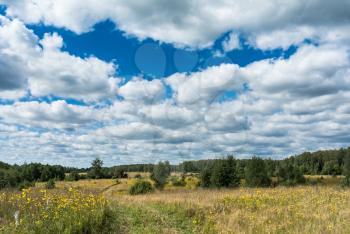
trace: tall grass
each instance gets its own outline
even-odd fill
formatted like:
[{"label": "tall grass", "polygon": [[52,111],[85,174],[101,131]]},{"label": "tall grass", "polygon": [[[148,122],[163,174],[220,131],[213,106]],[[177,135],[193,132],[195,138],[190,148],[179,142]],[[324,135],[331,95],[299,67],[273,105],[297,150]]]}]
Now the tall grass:
[{"label": "tall grass", "polygon": [[[86,194],[74,189],[70,189],[66,191],[50,191],[43,189],[26,189],[19,193],[9,192],[4,192],[0,194],[0,209],[1,225],[0,229],[2,233],[41,233],[45,234],[50,233],[100,233],[107,232],[108,225],[107,224],[115,220],[105,198],[101,196],[90,194]],[[118,229],[115,225],[112,229]]]},{"label": "tall grass", "polygon": [[142,209],[149,209],[153,207],[166,207],[159,215],[164,214],[165,218],[173,210],[173,220],[182,215],[175,211],[180,209],[184,211],[193,210],[193,212],[200,215],[198,221],[191,219],[200,227],[207,227],[195,233],[350,233],[350,190],[345,190],[338,187],[318,186],[302,186],[289,188],[284,187],[260,189],[256,189],[242,188],[238,189],[210,190],[199,189],[190,191],[186,190],[157,193],[134,197],[125,195],[118,199],[124,204],[132,204],[132,207],[143,207]]}]

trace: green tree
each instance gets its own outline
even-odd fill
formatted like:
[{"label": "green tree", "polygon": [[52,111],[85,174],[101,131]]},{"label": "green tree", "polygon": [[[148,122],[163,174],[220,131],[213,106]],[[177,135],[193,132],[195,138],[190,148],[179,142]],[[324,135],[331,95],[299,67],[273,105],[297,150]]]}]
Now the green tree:
[{"label": "green tree", "polygon": [[193,162],[191,161],[186,161],[181,164],[181,169],[183,173],[195,172],[199,171],[198,170],[197,166],[196,168]]},{"label": "green tree", "polygon": [[306,181],[300,169],[292,163],[290,162],[283,162],[278,168],[276,174],[280,183],[281,183],[284,185],[291,186],[304,183]]},{"label": "green tree", "polygon": [[264,160],[260,158],[256,157],[253,157],[252,159],[248,161],[246,166],[245,169],[245,182],[246,186],[253,187],[266,187],[270,185],[271,184],[271,180],[268,176]]},{"label": "green tree", "polygon": [[51,167],[49,166],[45,166],[42,171],[41,173],[40,180],[45,182],[53,178],[54,178],[54,173]]},{"label": "green tree", "polygon": [[346,186],[350,186],[350,146],[347,150],[346,154],[345,155],[344,159],[343,174],[345,177],[342,182],[343,185]]},{"label": "green tree", "polygon": [[151,179],[154,180],[156,188],[162,189],[164,186],[168,177],[169,177],[170,173],[170,165],[168,161],[164,161],[166,162],[159,162],[158,164],[154,166],[153,171],[151,175]]},{"label": "green tree", "polygon": [[123,168],[116,168],[113,172],[113,178],[127,178],[128,176],[128,175]]},{"label": "green tree", "polygon": [[201,187],[210,187],[211,185],[211,168],[207,167],[203,169],[200,174],[200,183]]},{"label": "green tree", "polygon": [[97,158],[93,160],[91,164],[90,175],[90,177],[98,179],[103,178],[102,168],[103,162],[101,159]]},{"label": "green tree", "polygon": [[231,156],[230,155],[227,159],[221,160],[216,160],[212,169],[212,171],[210,179],[211,186],[216,187],[237,187],[239,184],[239,177],[237,176],[236,169],[236,163],[235,159]]}]

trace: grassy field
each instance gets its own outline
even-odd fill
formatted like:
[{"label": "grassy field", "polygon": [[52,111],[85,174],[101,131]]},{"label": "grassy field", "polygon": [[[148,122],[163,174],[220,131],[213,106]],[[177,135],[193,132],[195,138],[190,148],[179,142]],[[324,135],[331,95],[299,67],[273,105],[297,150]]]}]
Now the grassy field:
[{"label": "grassy field", "polygon": [[[144,195],[131,196],[126,193],[129,187],[137,179],[129,179],[113,180],[84,180],[73,182],[57,182],[55,189],[46,191],[42,188],[43,184],[37,184],[35,188],[21,192],[11,191],[0,192],[0,217],[1,233],[350,233],[350,190],[341,188],[337,184],[340,178],[334,177],[317,177],[309,176],[312,185],[294,187],[221,189],[216,190],[193,188],[193,186],[179,187],[167,186],[164,190]],[[14,216],[17,210],[18,214],[17,222]]]}]

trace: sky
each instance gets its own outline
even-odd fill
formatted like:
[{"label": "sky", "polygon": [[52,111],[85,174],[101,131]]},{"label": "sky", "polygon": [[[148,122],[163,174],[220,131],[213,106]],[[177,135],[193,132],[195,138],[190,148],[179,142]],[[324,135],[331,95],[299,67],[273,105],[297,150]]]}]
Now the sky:
[{"label": "sky", "polygon": [[89,0],[83,1],[61,0],[0,0],[0,160],[12,164],[36,162],[86,168],[95,157],[102,159],[106,166],[140,163],[154,163],[164,159],[176,164],[182,161],[222,157],[230,154],[242,159],[255,155],[265,158],[281,158],[307,151],[348,147],[350,142],[350,0],[293,0],[289,1],[275,0],[268,1],[194,0],[173,1],[169,0]]}]

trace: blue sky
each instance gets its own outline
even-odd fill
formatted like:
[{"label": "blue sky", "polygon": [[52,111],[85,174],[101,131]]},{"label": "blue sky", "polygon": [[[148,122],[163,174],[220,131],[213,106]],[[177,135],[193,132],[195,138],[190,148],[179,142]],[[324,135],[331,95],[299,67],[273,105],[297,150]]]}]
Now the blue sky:
[{"label": "blue sky", "polygon": [[332,4],[321,1],[310,1],[306,6],[296,1],[272,5],[258,1],[247,2],[243,1],[187,1],[179,2],[150,0],[140,4],[135,1],[92,1],[81,3],[60,1],[24,0],[11,1],[0,0],[0,144],[0,160],[11,163],[37,162],[81,166],[88,166],[92,158],[99,157],[108,165],[149,162],[167,160],[176,163],[186,160],[220,157],[230,154],[240,157],[260,156],[278,158],[309,150],[346,147],[350,139],[349,130],[350,107],[347,100],[350,96],[349,44],[350,40],[350,7],[348,1],[339,1]]},{"label": "blue sky", "polygon": [[57,32],[63,37],[65,42],[63,50],[80,57],[96,56],[98,58],[108,62],[115,61],[118,63],[118,75],[125,77],[131,77],[143,74],[149,79],[169,76],[177,72],[193,72],[202,70],[210,66],[219,65],[222,63],[232,63],[244,66],[255,61],[269,58],[288,57],[295,52],[295,47],[292,46],[285,51],[280,48],[264,51],[254,48],[247,44],[243,37],[241,41],[243,49],[228,52],[220,56],[215,56],[215,51],[222,51],[221,44],[230,33],[225,33],[217,39],[212,47],[200,49],[182,48],[177,48],[168,43],[163,43],[150,39],[140,41],[136,38],[131,36],[126,36],[124,32],[119,30],[113,22],[107,20],[94,25],[93,31],[79,35],[67,30],[53,27],[49,27],[41,24],[28,26],[35,34],[41,38],[47,33],[52,33]]}]

